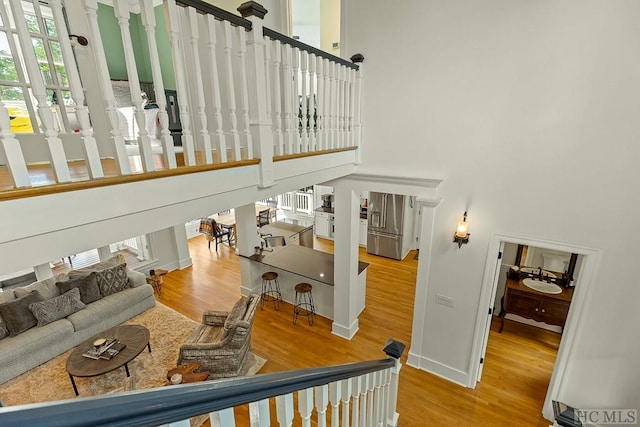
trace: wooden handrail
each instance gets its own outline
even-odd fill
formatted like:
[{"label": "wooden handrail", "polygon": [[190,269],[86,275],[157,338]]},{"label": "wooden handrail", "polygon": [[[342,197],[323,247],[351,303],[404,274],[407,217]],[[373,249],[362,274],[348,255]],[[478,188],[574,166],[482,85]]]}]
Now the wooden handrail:
[{"label": "wooden handrail", "polygon": [[305,152],[282,155],[274,156],[273,159],[274,162],[314,156],[321,155],[357,150],[359,148],[354,146],[355,147],[347,147],[331,149],[323,150],[319,151]]},{"label": "wooden handrail", "polygon": [[12,200],[30,197],[34,197],[73,191],[96,188],[113,185],[123,184],[196,173],[239,167],[256,165],[260,163],[260,159],[252,159],[225,163],[201,165],[149,172],[129,175],[117,176],[77,182],[63,183],[34,187],[12,189],[0,193],[0,201]]}]

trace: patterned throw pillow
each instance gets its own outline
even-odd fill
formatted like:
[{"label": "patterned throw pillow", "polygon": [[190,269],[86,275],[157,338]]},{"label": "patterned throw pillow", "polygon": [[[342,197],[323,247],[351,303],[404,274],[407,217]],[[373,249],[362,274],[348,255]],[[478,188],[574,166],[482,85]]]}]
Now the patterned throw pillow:
[{"label": "patterned throw pillow", "polygon": [[10,337],[14,337],[24,332],[37,325],[37,320],[29,309],[28,305],[42,300],[42,298],[38,291],[33,291],[28,295],[0,305],[0,313],[6,324]]},{"label": "patterned throw pillow", "polygon": [[37,320],[37,326],[40,327],[48,324],[65,317],[87,307],[81,300],[79,288],[75,287],[60,296],[47,300],[29,304],[29,308]]},{"label": "patterned throw pillow", "polygon": [[99,289],[103,297],[122,291],[130,286],[129,280],[126,269],[126,265],[116,265],[118,266],[111,267],[95,273]]},{"label": "patterned throw pillow", "polygon": [[89,275],[76,279],[63,282],[58,282],[56,283],[61,295],[67,292],[73,288],[78,288],[80,293],[80,299],[85,304],[89,304],[102,298],[102,296],[98,286],[96,273],[90,273]]}]

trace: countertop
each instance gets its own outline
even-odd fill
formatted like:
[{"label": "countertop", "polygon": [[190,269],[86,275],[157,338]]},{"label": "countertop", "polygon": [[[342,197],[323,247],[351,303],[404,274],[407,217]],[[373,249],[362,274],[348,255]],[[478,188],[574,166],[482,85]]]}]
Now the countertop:
[{"label": "countertop", "polygon": [[334,214],[334,208],[330,208],[320,207],[318,208],[317,208],[313,211],[320,212]]},{"label": "countertop", "polygon": [[[253,255],[246,258],[274,267],[332,286],[335,284],[334,277],[334,258],[333,254],[328,253],[297,245],[290,245],[286,246],[273,248],[273,252],[265,251],[260,255]],[[367,268],[369,264],[364,262],[359,261],[358,270],[358,275]]]},{"label": "countertop", "polygon": [[293,219],[285,219],[260,227],[260,233],[265,234],[271,234],[274,236],[281,235],[290,236],[312,228],[314,224],[313,221]]},{"label": "countertop", "polygon": [[571,302],[574,291],[574,287],[567,287],[559,286],[562,288],[562,292],[559,294],[552,294],[540,292],[530,288],[523,284],[523,279],[507,279],[507,287],[516,290],[526,293],[543,296],[549,299],[554,299],[569,302]]}]

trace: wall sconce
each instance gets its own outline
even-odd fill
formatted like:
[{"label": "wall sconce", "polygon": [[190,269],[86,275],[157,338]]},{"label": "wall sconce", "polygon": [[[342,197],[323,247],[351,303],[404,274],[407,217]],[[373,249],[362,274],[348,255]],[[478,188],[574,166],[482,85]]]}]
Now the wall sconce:
[{"label": "wall sconce", "polygon": [[468,244],[470,234],[468,232],[468,227],[469,223],[467,221],[467,213],[465,210],[462,221],[458,222],[456,231],[454,235],[453,242],[458,244],[458,247],[461,248],[462,244]]}]

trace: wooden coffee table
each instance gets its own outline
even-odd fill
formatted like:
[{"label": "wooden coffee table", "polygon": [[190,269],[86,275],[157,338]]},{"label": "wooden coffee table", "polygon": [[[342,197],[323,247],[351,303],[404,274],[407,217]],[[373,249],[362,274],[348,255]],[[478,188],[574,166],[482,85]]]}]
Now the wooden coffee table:
[{"label": "wooden coffee table", "polygon": [[[128,363],[134,359],[143,351],[146,346],[151,353],[149,341],[150,335],[148,329],[139,325],[121,325],[100,333],[80,344],[70,355],[66,364],[66,369],[68,373],[76,396],[80,395],[79,394],[73,377],[90,377],[102,375],[115,370],[123,366],[125,367],[126,377],[130,376],[128,367]],[[84,357],[83,353],[93,348],[93,342],[99,338],[116,338],[127,346],[110,360],[99,359],[95,360],[90,358]]]}]

